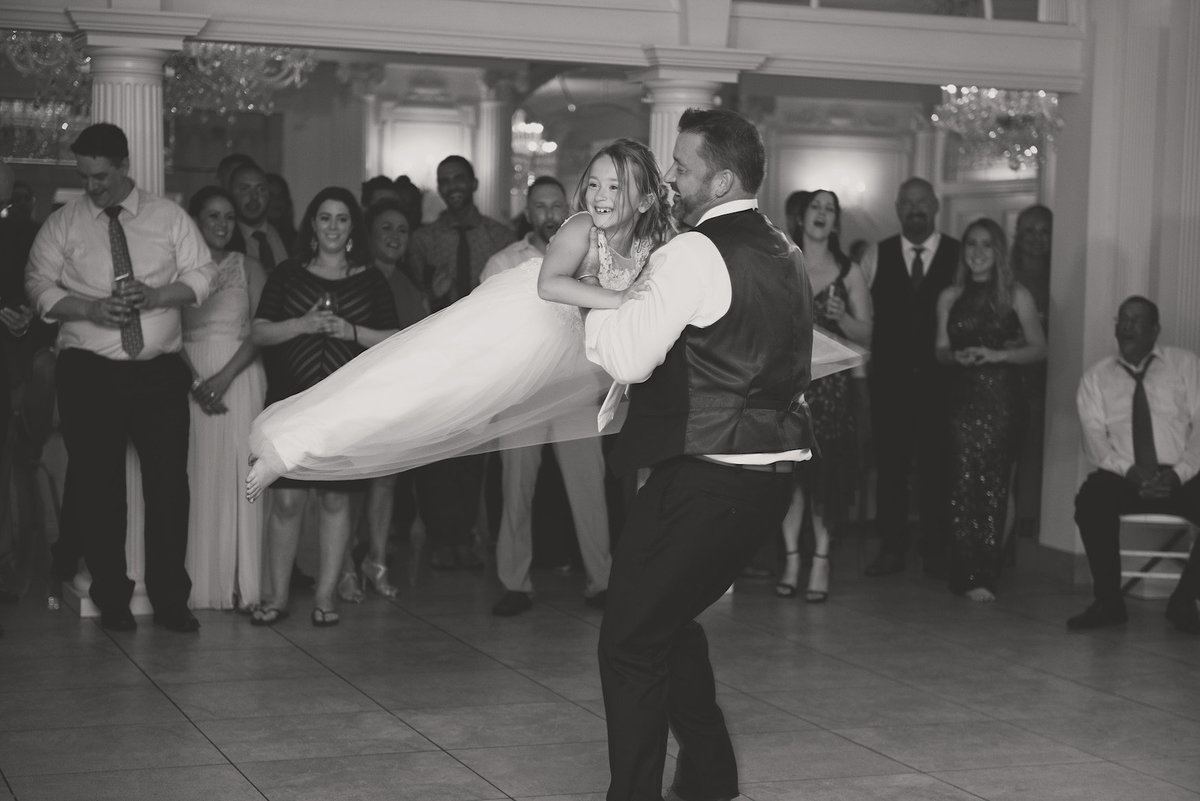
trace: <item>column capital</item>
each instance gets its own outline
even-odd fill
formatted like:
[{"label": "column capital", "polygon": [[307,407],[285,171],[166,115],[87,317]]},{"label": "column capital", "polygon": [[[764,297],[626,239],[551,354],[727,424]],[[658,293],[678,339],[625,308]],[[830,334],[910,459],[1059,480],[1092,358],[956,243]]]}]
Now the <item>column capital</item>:
[{"label": "column capital", "polygon": [[756,70],[766,61],[768,54],[764,52],[698,47],[647,45],[642,48],[649,68],[636,77],[642,81],[663,79],[705,81],[736,84],[742,71]]},{"label": "column capital", "polygon": [[160,50],[167,53],[182,50],[184,38],[196,36],[207,24],[208,16],[125,9],[93,9],[73,8],[66,11],[77,33],[88,47],[108,47],[147,50]]}]

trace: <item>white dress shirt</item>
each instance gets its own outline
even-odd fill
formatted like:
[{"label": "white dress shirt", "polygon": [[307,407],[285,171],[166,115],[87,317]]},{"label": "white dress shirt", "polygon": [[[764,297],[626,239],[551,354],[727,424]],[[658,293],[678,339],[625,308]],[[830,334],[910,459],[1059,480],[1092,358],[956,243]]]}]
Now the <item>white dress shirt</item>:
[{"label": "white dress shirt", "polygon": [[[642,277],[637,280],[628,299],[618,309],[590,311],[585,322],[585,346],[588,359],[604,368],[618,383],[644,383],[664,359],[687,326],[708,327],[728,313],[732,300],[732,289],[727,266],[713,242],[701,233],[688,232],[679,235],[651,254]],[[708,454],[710,458],[735,464],[766,464],[778,461],[804,461],[812,456],[807,448],[787,452],[760,454]],[[697,225],[713,217],[758,208],[756,199],[743,199],[718,205],[704,214]]]},{"label": "white dress shirt", "polygon": [[[923,248],[921,254],[924,267],[924,275],[928,275],[931,263],[940,243],[941,233],[935,230],[924,242],[914,244],[901,235],[902,257],[904,261],[906,270],[911,278],[913,261],[918,247]],[[859,266],[864,275],[868,289],[872,286],[878,267],[878,243],[873,243],[865,251]]]},{"label": "white dress shirt", "polygon": [[481,283],[493,276],[522,264],[533,258],[540,258],[544,256],[544,252],[540,250],[532,243],[533,233],[529,232],[521,239],[509,245],[492,255],[485,264],[480,276]]},{"label": "white dress shirt", "polygon": [[[109,217],[85,195],[68,202],[46,219],[33,245],[26,270],[25,288],[38,313],[44,317],[56,304],[70,295],[93,301],[113,295],[114,273],[109,234]],[[216,273],[209,251],[193,221],[177,204],[135,187],[120,204],[119,220],[124,230],[135,279],[157,289],[178,281],[193,289],[197,306],[207,298]],[[120,327],[99,326],[86,319],[63,321],[59,331],[58,348],[81,348],[113,360],[130,360],[122,347]],[[136,359],[145,360],[181,349],[181,317],[179,308],[153,308],[140,310],[144,347]]]},{"label": "white dress shirt", "polygon": [[[1143,380],[1153,426],[1155,448],[1160,464],[1172,466],[1182,482],[1188,482],[1200,469],[1200,359],[1190,351],[1175,347],[1157,346]],[[1095,364],[1081,379],[1076,398],[1083,436],[1083,445],[1088,458],[1099,468],[1124,476],[1134,463],[1132,424],[1132,405],[1135,382],[1122,364],[1136,370],[1115,355]]]}]

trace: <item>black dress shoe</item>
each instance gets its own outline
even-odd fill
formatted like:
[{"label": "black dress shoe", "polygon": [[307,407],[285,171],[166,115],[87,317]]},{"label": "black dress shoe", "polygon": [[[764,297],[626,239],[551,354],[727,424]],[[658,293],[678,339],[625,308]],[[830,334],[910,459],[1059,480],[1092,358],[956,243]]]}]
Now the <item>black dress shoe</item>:
[{"label": "black dress shoe", "polygon": [[532,607],[532,601],[527,593],[512,591],[507,591],[493,607],[491,612],[495,616],[514,616],[528,610]]},{"label": "black dress shoe", "polygon": [[101,625],[104,629],[112,631],[131,631],[136,630],[137,626],[136,622],[132,614],[128,608],[114,611],[101,610],[100,621]]},{"label": "black dress shoe", "polygon": [[1096,601],[1082,613],[1067,620],[1067,628],[1071,630],[1086,630],[1120,625],[1127,622],[1127,613],[1123,602],[1116,604],[1107,604]]},{"label": "black dress shoe", "polygon": [[163,627],[169,631],[180,633],[196,633],[200,627],[199,621],[190,611],[185,609],[181,612],[170,614],[163,614],[155,613],[153,619],[155,624]]},{"label": "black dress shoe", "polygon": [[1195,601],[1189,598],[1176,595],[1171,596],[1166,611],[1166,617],[1176,629],[1182,632],[1195,635],[1200,635],[1200,614],[1197,610]]},{"label": "black dress shoe", "polygon": [[864,569],[864,574],[869,577],[880,577],[904,572],[904,557],[900,554],[883,551]]}]

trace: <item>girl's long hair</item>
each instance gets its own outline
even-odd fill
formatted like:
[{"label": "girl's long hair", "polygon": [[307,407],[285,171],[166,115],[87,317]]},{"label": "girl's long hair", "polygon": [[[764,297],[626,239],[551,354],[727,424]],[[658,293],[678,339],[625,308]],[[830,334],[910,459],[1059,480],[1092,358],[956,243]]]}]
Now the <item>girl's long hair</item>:
[{"label": "girl's long hair", "polygon": [[840,237],[842,210],[837,194],[831,190],[823,189],[818,189],[805,193],[807,197],[799,210],[800,223],[798,227],[800,236],[799,243],[803,250],[803,217],[807,209],[814,199],[821,193],[825,193],[831,196],[835,211],[835,219],[828,238],[827,247],[839,268],[839,272],[843,272],[851,266],[851,259],[844,252],[840,244]]},{"label": "girl's long hair", "polygon": [[970,279],[970,270],[967,264],[967,254],[966,243],[968,235],[976,229],[982,229],[989,234],[995,255],[995,263],[988,284],[994,308],[1000,313],[1004,313],[1012,308],[1015,281],[1011,263],[1007,239],[1002,227],[994,220],[984,217],[972,221],[964,230],[962,236],[959,262],[956,273],[954,285],[960,289],[964,288]]},{"label": "girl's long hair", "polygon": [[292,256],[304,264],[315,258],[317,251],[314,222],[320,206],[329,199],[343,203],[349,211],[351,222],[350,236],[348,243],[351,249],[346,254],[348,263],[358,266],[368,264],[367,246],[368,242],[361,209],[354,195],[347,189],[337,186],[330,186],[319,191],[308,205],[298,228],[292,250]]},{"label": "girl's long hair", "polygon": [[[637,196],[648,198],[651,204],[646,212],[640,215],[634,225],[633,236],[637,239],[650,240],[653,249],[673,237],[675,230],[669,206],[669,189],[662,179],[655,158],[647,146],[632,139],[621,138],[598,150],[589,161],[582,173],[573,198],[576,211],[586,209],[585,197],[590,169],[599,157],[606,156],[612,159],[623,188],[630,185],[635,186]],[[618,203],[625,203],[625,195],[623,191],[618,198]]]}]

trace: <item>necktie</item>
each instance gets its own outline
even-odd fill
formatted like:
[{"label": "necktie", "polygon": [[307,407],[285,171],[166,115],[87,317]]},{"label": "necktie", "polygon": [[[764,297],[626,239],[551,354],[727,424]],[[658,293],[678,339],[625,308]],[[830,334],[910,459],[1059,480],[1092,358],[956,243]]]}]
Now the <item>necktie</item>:
[{"label": "necktie", "polygon": [[265,232],[260,230],[253,232],[252,237],[257,243],[258,247],[258,259],[265,271],[271,271],[276,265],[275,257],[267,236]]},{"label": "necktie", "polygon": [[914,290],[919,287],[922,281],[924,274],[924,264],[922,256],[924,249],[923,247],[914,247],[914,255],[911,267],[911,279]]},{"label": "necktie", "polygon": [[468,236],[469,226],[461,226],[457,228],[459,235],[456,256],[456,284],[458,299],[464,297],[471,292],[471,263]]},{"label": "necktie", "polygon": [[[114,272],[114,283],[133,278],[132,263],[124,230],[118,218],[121,210],[119,206],[106,208],[105,212],[109,217],[109,234]],[[139,310],[134,309],[131,318],[121,326],[122,349],[131,357],[136,357],[144,347],[144,342]]]},{"label": "necktie", "polygon": [[1132,427],[1134,459],[1136,465],[1151,471],[1156,471],[1158,467],[1158,459],[1154,442],[1153,423],[1144,386],[1144,378],[1153,358],[1151,354],[1140,371],[1136,371],[1122,364],[1122,366],[1135,382],[1132,405]]}]

